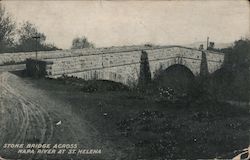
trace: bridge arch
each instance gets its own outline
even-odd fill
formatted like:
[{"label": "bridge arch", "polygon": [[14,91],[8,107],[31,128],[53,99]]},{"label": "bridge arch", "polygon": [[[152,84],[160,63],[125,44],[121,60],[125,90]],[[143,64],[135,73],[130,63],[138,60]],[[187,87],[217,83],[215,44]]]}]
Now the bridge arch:
[{"label": "bridge arch", "polygon": [[200,62],[199,60],[183,58],[184,57],[176,57],[167,60],[161,61],[157,61],[150,64],[151,68],[152,78],[154,79],[157,75],[158,73],[167,69],[172,66],[177,65],[185,66],[187,68],[192,72],[192,74],[196,76],[199,75],[200,71]]},{"label": "bridge arch", "polygon": [[154,81],[159,87],[163,87],[164,88],[169,87],[175,90],[180,93],[184,93],[183,92],[187,93],[187,89],[188,90],[192,87],[192,83],[193,83],[195,79],[195,75],[193,73],[187,66],[180,64],[176,64],[172,65],[167,68],[166,69],[159,72],[154,79]]}]

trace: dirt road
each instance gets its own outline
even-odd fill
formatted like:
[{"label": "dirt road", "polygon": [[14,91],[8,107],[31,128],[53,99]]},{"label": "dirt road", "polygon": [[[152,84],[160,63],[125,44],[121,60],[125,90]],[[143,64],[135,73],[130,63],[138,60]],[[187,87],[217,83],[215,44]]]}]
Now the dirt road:
[{"label": "dirt road", "polygon": [[[42,157],[32,154],[16,154],[17,150],[13,149],[3,149],[4,144],[42,144],[46,143],[53,144],[78,144],[78,148],[91,149],[101,149],[105,147],[106,151],[102,151],[102,155],[92,156],[91,158],[95,157],[103,159],[108,159],[112,157],[109,149],[114,151],[113,149],[100,142],[100,133],[87,121],[73,113],[71,109],[71,105],[66,102],[50,98],[45,91],[34,87],[32,83],[15,75],[8,72],[2,72],[0,75],[0,143],[1,147],[0,152],[0,156],[4,158],[20,158],[24,157],[25,159],[28,157],[34,159]],[[74,157],[77,158],[82,159],[84,155]],[[68,158],[64,154],[63,158]],[[59,155],[52,155],[52,156],[56,157]]]},{"label": "dirt road", "polygon": [[27,67],[26,66],[25,64],[16,64],[12,65],[3,65],[1,66],[0,64],[0,72],[13,71],[23,70]]}]

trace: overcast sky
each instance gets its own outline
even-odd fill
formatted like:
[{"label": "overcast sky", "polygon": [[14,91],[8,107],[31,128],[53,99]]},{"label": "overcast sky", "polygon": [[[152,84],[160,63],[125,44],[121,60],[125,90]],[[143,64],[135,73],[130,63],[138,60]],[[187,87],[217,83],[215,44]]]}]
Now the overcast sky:
[{"label": "overcast sky", "polygon": [[29,21],[37,26],[40,31],[45,33],[47,37],[47,42],[52,42],[57,46],[64,49],[69,48],[74,37],[79,36],[85,36],[98,47],[105,46],[127,45],[151,43],[163,45],[174,44],[186,44],[201,41],[205,41],[208,35],[212,41],[219,42],[231,42],[242,37],[249,37],[250,20],[249,3],[248,1],[185,1],[93,1],[50,1],[7,1],[3,2],[7,10],[19,24],[24,21]]}]

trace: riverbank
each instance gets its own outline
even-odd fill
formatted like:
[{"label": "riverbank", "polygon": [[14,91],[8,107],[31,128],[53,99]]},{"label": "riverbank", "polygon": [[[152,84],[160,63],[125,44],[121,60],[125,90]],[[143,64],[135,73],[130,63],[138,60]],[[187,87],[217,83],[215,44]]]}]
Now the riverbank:
[{"label": "riverbank", "polygon": [[151,93],[145,94],[125,89],[119,85],[121,89],[114,89],[110,86],[103,90],[106,82],[101,82],[102,90],[96,89],[89,91],[86,89],[89,84],[96,87],[98,82],[84,82],[80,81],[80,86],[74,81],[71,83],[60,80],[54,80],[42,79],[35,82],[38,87],[49,92],[52,96],[66,101],[72,105],[72,110],[78,117],[83,117],[93,125],[101,133],[103,139],[109,140],[113,143],[114,147],[121,151],[120,158],[131,159],[157,159],[162,158],[173,159],[186,158],[184,159],[211,158],[232,158],[232,152],[239,149],[246,148],[249,144],[249,107],[239,107],[236,105],[209,99],[203,99],[189,100],[185,98],[176,100],[163,99],[159,98],[159,94],[151,95]]}]

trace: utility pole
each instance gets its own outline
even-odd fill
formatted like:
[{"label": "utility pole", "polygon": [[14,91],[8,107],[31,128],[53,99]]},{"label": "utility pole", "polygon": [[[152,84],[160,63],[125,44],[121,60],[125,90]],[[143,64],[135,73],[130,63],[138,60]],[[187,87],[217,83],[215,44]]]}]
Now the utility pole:
[{"label": "utility pole", "polygon": [[38,39],[42,38],[41,37],[37,35],[32,37],[32,38],[36,40],[36,62],[38,58],[37,51],[38,53]]},{"label": "utility pole", "polygon": [[40,36],[39,37],[37,33],[36,36],[31,37],[34,38],[36,41],[36,60],[35,64],[36,72],[36,76],[39,76],[39,72],[38,59],[38,54],[37,56],[38,52],[37,54],[38,50],[38,39],[42,38]]},{"label": "utility pole", "polygon": [[208,51],[209,41],[209,37],[207,37],[207,49]]}]

